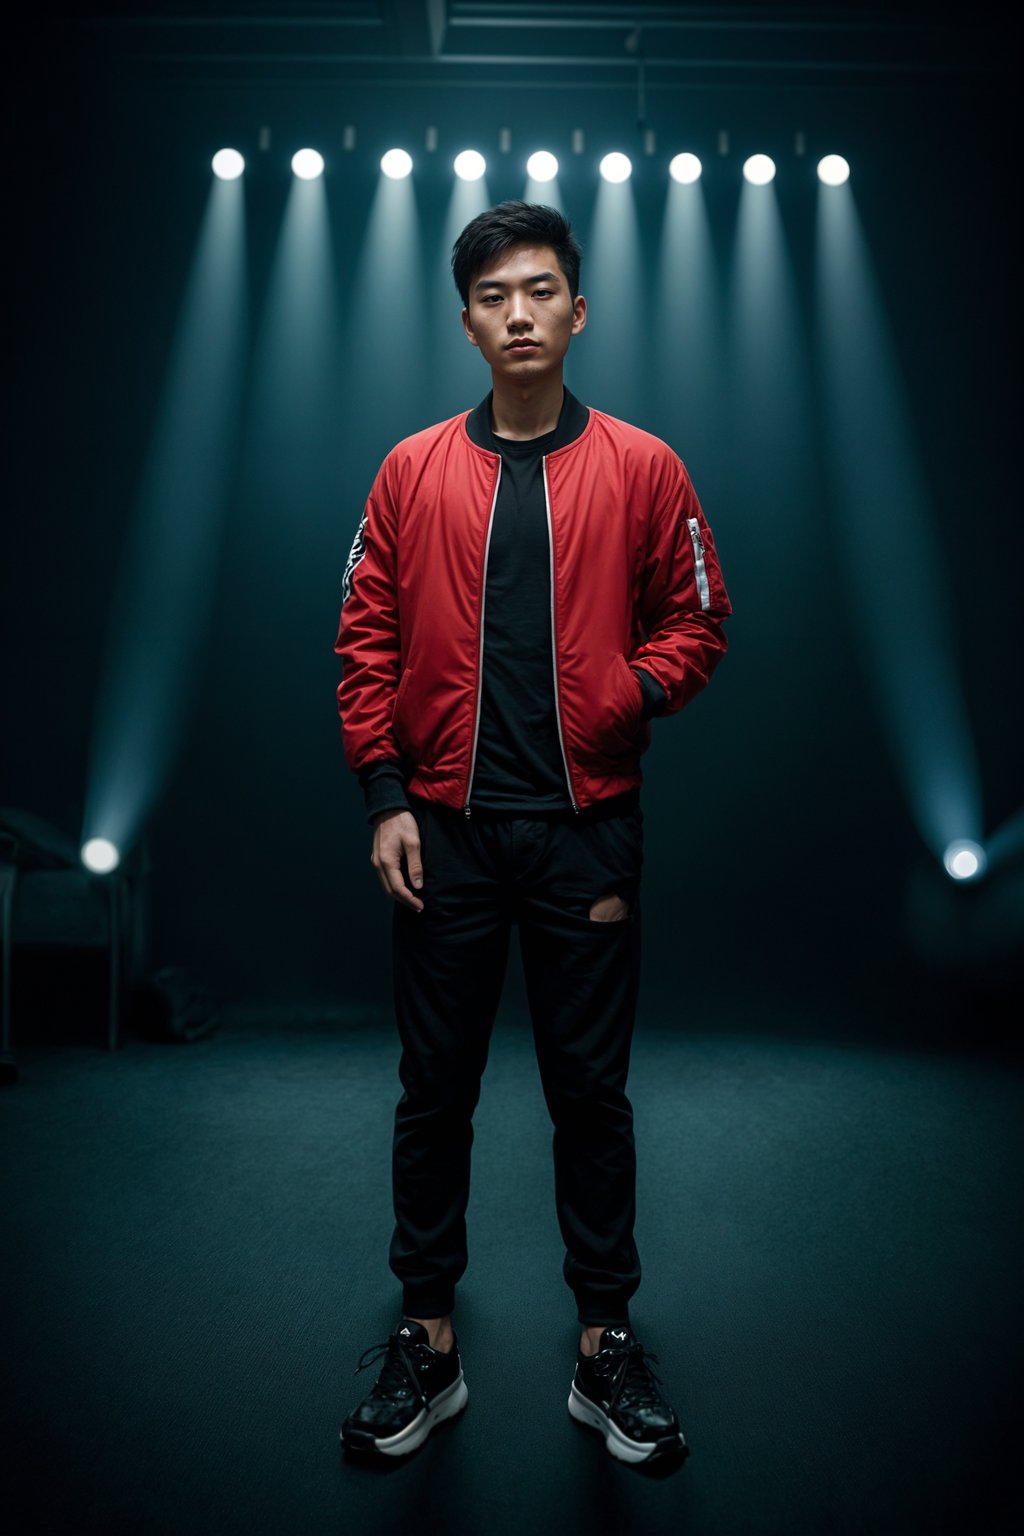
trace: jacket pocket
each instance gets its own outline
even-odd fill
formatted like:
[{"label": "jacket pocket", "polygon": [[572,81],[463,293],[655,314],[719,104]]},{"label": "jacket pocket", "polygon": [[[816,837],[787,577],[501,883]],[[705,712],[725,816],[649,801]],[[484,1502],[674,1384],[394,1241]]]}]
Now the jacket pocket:
[{"label": "jacket pocket", "polygon": [[619,717],[621,726],[630,740],[635,739],[638,731],[644,700],[641,684],[622,653],[615,653],[615,668],[622,679],[622,685],[625,691],[625,697]]},{"label": "jacket pocket", "polygon": [[400,745],[405,745],[402,726],[402,711],[408,686],[413,674],[412,667],[406,667],[401,676],[396,694],[392,718],[392,731]]},{"label": "jacket pocket", "polygon": [[594,752],[603,759],[619,760],[638,756],[642,748],[641,718],[643,705],[643,697],[640,685],[622,653],[615,653],[605,687],[602,707],[594,711],[594,734],[592,744]]},{"label": "jacket pocket", "polygon": [[573,734],[573,751],[581,765],[598,773],[633,772],[650,739],[650,725],[642,720],[643,700],[641,685],[622,652],[607,654],[602,666],[585,682],[585,702]]}]

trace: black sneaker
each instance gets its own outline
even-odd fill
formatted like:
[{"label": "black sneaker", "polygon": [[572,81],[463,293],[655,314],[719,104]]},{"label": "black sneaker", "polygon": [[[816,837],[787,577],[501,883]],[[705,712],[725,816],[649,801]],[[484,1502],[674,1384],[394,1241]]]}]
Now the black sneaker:
[{"label": "black sneaker", "polygon": [[458,1413],[468,1401],[456,1337],[449,1353],[432,1349],[428,1333],[422,1324],[402,1318],[388,1339],[365,1350],[354,1375],[380,1359],[380,1353],[367,1360],[372,1350],[382,1351],[386,1357],[373,1390],[345,1420],[339,1435],[344,1446],[354,1450],[376,1451],[388,1455],[405,1455],[420,1445],[437,1423]]},{"label": "black sneaker", "polygon": [[658,1379],[645,1361],[659,1359],[642,1348],[629,1326],[605,1326],[597,1353],[589,1357],[580,1352],[568,1402],[569,1413],[578,1421],[601,1431],[610,1454],[619,1459],[634,1464],[675,1454],[683,1461],[689,1453],[675,1413],[654,1384]]}]

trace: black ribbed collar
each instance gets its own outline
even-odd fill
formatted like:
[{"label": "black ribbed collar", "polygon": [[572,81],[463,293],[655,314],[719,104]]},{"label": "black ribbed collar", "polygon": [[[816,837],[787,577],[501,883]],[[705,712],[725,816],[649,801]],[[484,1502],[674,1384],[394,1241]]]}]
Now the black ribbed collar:
[{"label": "black ribbed collar", "polygon": [[[548,451],[553,452],[566,446],[581,436],[589,421],[589,409],[583,405],[565,388],[561,412]],[[493,451],[491,423],[492,390],[469,414],[466,421],[466,431],[471,441],[477,446]]]}]

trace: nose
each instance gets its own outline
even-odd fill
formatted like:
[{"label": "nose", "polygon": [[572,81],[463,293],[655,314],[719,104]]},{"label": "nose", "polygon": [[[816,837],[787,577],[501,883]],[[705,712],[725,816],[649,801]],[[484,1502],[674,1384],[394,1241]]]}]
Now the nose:
[{"label": "nose", "polygon": [[510,298],[509,307],[507,313],[507,323],[510,329],[521,329],[532,326],[532,318],[526,296],[513,289]]}]

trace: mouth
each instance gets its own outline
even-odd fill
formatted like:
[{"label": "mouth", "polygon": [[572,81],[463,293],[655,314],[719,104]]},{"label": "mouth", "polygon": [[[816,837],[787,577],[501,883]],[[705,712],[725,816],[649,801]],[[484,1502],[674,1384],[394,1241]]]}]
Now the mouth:
[{"label": "mouth", "polygon": [[517,340],[506,345],[506,350],[515,353],[521,353],[530,352],[537,350],[538,344],[534,342],[530,341]]}]

